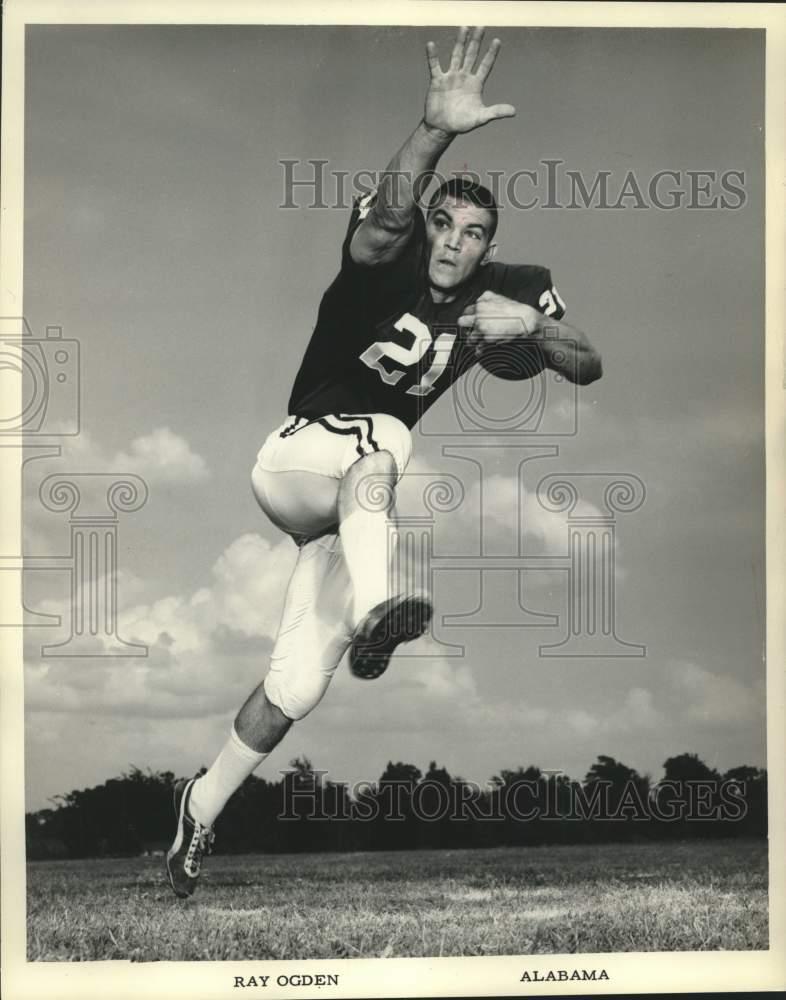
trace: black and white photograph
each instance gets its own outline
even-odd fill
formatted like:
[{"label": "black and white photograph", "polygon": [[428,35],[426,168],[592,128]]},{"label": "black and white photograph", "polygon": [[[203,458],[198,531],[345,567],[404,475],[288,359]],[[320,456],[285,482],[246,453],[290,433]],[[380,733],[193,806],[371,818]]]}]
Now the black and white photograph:
[{"label": "black and white photograph", "polygon": [[783,384],[783,24],[774,5],[592,5],[477,3],[326,4],[8,2],[4,10],[0,461],[2,465],[3,970],[7,997],[575,995],[786,988],[783,829]]}]

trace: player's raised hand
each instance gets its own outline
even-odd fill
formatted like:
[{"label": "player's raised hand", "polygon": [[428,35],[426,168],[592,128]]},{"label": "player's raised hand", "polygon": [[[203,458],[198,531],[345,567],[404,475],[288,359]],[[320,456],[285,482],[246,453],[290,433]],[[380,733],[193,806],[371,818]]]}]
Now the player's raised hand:
[{"label": "player's raised hand", "polygon": [[482,98],[483,86],[495,63],[502,42],[495,38],[480,63],[476,65],[485,29],[461,27],[458,32],[447,71],[442,71],[434,42],[427,42],[427,56],[430,73],[430,82],[426,97],[424,121],[428,127],[452,134],[469,132],[493,120],[515,116],[515,108],[510,104],[484,105]]}]

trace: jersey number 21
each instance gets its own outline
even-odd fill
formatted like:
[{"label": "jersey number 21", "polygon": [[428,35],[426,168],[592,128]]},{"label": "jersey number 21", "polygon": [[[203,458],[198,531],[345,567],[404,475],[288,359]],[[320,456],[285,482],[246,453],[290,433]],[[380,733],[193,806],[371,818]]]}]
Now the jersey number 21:
[{"label": "jersey number 21", "polygon": [[410,334],[413,338],[412,344],[408,349],[393,341],[382,341],[374,343],[360,355],[360,360],[371,369],[377,371],[382,381],[389,385],[396,385],[406,372],[398,367],[388,370],[381,362],[385,358],[405,368],[410,368],[420,362],[431,346],[434,345],[434,358],[430,366],[418,383],[406,389],[407,394],[423,396],[432,392],[436,382],[447,366],[456,338],[456,334],[442,333],[434,339],[428,326],[420,320],[406,312],[394,325],[395,330]]}]

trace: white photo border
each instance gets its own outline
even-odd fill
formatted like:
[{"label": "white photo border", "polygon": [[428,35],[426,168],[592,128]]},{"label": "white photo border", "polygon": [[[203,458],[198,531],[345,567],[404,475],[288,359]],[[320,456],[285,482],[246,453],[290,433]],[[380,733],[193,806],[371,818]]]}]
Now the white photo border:
[{"label": "white photo border", "polygon": [[[766,30],[766,302],[767,616],[767,675],[769,806],[770,948],[767,952],[637,953],[567,956],[543,955],[536,958],[541,973],[576,965],[607,969],[608,981],[538,983],[537,994],[575,995],[768,990],[786,988],[786,744],[784,721],[786,714],[786,654],[784,569],[786,565],[784,396],[786,389],[784,346],[784,300],[786,195],[784,145],[786,94],[786,23],[777,4],[530,3],[462,2],[461,21],[512,26],[758,28]],[[434,2],[361,3],[228,0],[222,3],[192,0],[7,0],[4,11],[2,76],[2,218],[0,315],[23,315],[24,93],[25,24],[92,23],[456,25],[457,4]],[[2,968],[5,998],[180,997],[220,998],[235,996],[233,978],[261,971],[254,962],[125,963],[26,962],[26,907],[22,634],[21,630],[0,629],[2,794],[0,817],[0,862],[2,866]],[[320,989],[326,997],[362,997],[523,995],[534,988],[519,983],[526,960],[516,956],[446,959],[373,959],[263,962],[270,981],[264,995],[271,999],[304,992],[274,985],[279,973],[339,973],[341,986]],[[3,492],[2,536],[18,537],[21,530],[21,496]],[[0,574],[3,601],[17,599],[18,574]],[[0,448],[3,463],[19,461],[18,449]]]}]

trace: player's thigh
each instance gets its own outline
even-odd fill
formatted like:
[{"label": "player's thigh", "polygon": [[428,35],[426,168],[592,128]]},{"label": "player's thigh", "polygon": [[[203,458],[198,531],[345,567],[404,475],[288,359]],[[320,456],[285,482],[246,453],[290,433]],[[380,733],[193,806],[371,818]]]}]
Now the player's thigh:
[{"label": "player's thigh", "polygon": [[290,417],[285,423],[268,436],[258,454],[252,473],[252,488],[259,505],[275,525],[298,538],[314,536],[328,530],[337,523],[337,500],[340,475],[335,472],[341,458],[340,451],[344,444],[325,439],[318,427]]},{"label": "player's thigh", "polygon": [[258,503],[273,524],[298,539],[317,536],[335,527],[338,518],[337,503],[340,481],[321,474],[299,470],[288,470],[273,471],[256,464],[251,475],[252,488]]},{"label": "player's thigh", "polygon": [[340,484],[349,469],[362,458],[386,451],[393,455],[397,480],[402,476],[411,455],[411,438],[409,430],[402,422],[387,414],[365,415],[329,415],[309,422],[294,416],[269,435],[259,453],[252,474],[252,484],[257,501],[273,523],[296,537],[311,537],[332,529],[338,521],[337,504]]},{"label": "player's thigh", "polygon": [[300,545],[296,566],[288,587],[281,621],[265,685],[266,696],[288,717],[297,720],[308,714],[322,698],[351,640],[352,589],[339,538],[334,534],[328,534]]}]

